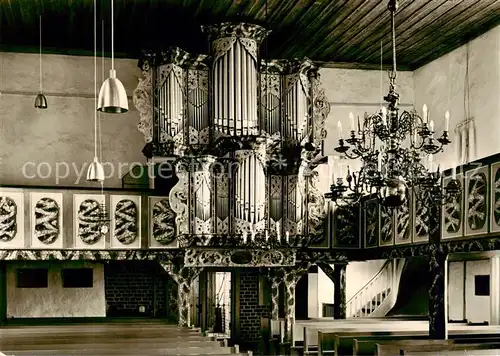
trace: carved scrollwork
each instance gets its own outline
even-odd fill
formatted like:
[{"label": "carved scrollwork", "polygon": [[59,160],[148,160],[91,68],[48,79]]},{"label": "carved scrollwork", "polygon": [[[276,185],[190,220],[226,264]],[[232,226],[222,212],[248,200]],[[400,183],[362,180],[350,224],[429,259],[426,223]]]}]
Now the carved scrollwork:
[{"label": "carved scrollwork", "polygon": [[152,90],[152,71],[149,65],[146,65],[142,73],[142,77],[139,77],[139,83],[133,93],[133,102],[140,115],[140,121],[137,127],[140,132],[143,133],[146,143],[152,142],[153,138],[153,123]]},{"label": "carved scrollwork", "polygon": [[101,229],[101,225],[99,220],[99,216],[101,212],[99,204],[96,200],[91,199],[87,199],[82,202],[78,208],[78,235],[81,240],[85,243],[91,245],[96,243],[101,240],[104,235]]},{"label": "carved scrollwork", "polygon": [[169,194],[169,200],[171,208],[176,214],[175,222],[177,227],[177,234],[186,234],[189,232],[188,209],[189,183],[189,175],[186,169],[186,165],[181,160],[176,166],[176,174],[179,180],[175,186],[171,190]]},{"label": "carved scrollwork", "polygon": [[[463,212],[462,205],[462,194],[459,195],[450,199],[450,201],[447,201],[443,208],[444,222],[444,227],[445,231],[449,234],[453,234],[459,232],[462,226],[462,216]],[[462,191],[462,185],[460,181],[456,181],[460,188]]]},{"label": "carved scrollwork", "polygon": [[321,142],[327,137],[327,133],[324,127],[326,119],[329,114],[331,109],[330,104],[326,96],[324,88],[322,88],[320,83],[319,78],[315,78],[312,85],[313,99],[312,105],[313,113],[314,131],[313,133],[314,137],[314,141],[317,147],[321,147]]},{"label": "carved scrollwork", "polygon": [[176,235],[175,215],[173,209],[171,209],[170,204],[168,199],[164,199],[155,203],[153,207],[152,216],[152,223],[153,221],[152,232],[153,236],[158,243],[165,245],[172,243],[175,239]]},{"label": "carved scrollwork", "polygon": [[182,252],[177,250],[167,251],[137,250],[51,250],[0,250],[0,260],[50,260],[93,260],[97,261],[108,260],[146,260],[171,261],[182,256]]},{"label": "carved scrollwork", "polygon": [[115,211],[115,236],[120,243],[128,245],[135,241],[138,235],[138,231],[137,220],[138,210],[135,202],[129,199],[125,199],[119,201],[116,206]]},{"label": "carved scrollwork", "polygon": [[338,206],[335,212],[335,240],[336,242],[335,247],[359,247],[358,235],[356,230],[357,214],[357,210],[355,207],[347,206]]},{"label": "carved scrollwork", "polygon": [[392,217],[393,211],[389,209],[382,205],[380,207],[380,219],[381,219],[380,223],[381,229],[380,233],[381,245],[387,244],[391,242],[393,238],[393,221]]},{"label": "carved scrollwork", "polygon": [[364,201],[365,225],[365,243],[366,247],[373,247],[377,246],[377,244],[379,233],[379,217],[378,210],[379,208],[377,200],[370,200],[365,202]]},{"label": "carved scrollwork", "polygon": [[403,205],[399,207],[395,210],[396,216],[396,232],[397,240],[401,242],[409,242],[411,234],[410,229],[410,216],[409,201],[407,200]]},{"label": "carved scrollwork", "polygon": [[7,242],[11,240],[16,236],[17,232],[17,206],[13,199],[9,197],[2,196],[0,199],[0,241]]},{"label": "carved scrollwork", "polygon": [[500,226],[500,168],[497,168],[494,173],[493,194],[493,200],[492,205],[493,215],[494,221],[496,225]]},{"label": "carved scrollwork", "polygon": [[324,238],[324,221],[327,214],[324,195],[317,187],[319,180],[318,172],[312,170],[308,180],[309,187],[308,192],[308,209],[309,213],[308,217],[309,223],[309,231],[305,234],[311,236],[311,243],[316,244],[321,243]]},{"label": "carved scrollwork", "polygon": [[479,230],[483,228],[487,220],[487,209],[486,205],[487,187],[487,179],[485,173],[476,173],[470,177],[470,181],[468,187],[468,203],[467,220],[470,230]]},{"label": "carved scrollwork", "polygon": [[296,261],[295,251],[287,249],[279,250],[264,250],[254,249],[250,250],[230,249],[186,249],[184,265],[188,267],[265,267],[288,266],[294,266]]}]

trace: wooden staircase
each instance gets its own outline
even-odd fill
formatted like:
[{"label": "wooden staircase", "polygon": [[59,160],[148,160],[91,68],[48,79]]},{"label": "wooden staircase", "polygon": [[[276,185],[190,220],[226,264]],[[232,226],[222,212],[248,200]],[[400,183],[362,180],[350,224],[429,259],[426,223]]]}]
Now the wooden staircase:
[{"label": "wooden staircase", "polygon": [[203,336],[197,329],[182,329],[174,325],[167,325],[160,320],[136,321],[126,323],[121,322],[117,323],[74,324],[38,326],[8,326],[0,328],[0,351],[6,356],[40,356],[49,355],[53,356],[86,355],[100,356],[111,355],[124,355],[128,356],[137,355],[151,356],[168,355],[245,355],[239,352],[238,347],[228,347],[219,341]]},{"label": "wooden staircase", "polygon": [[352,298],[348,300],[346,309],[348,318],[377,317],[384,317],[391,309],[395,304],[398,292],[400,279],[405,262],[404,258],[399,260],[390,260],[386,261],[378,273],[355,294]]}]

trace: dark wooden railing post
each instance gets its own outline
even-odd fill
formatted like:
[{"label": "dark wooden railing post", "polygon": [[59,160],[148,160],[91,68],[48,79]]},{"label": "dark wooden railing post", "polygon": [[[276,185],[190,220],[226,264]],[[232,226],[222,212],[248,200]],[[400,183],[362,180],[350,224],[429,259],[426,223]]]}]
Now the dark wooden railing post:
[{"label": "dark wooden railing post", "polygon": [[346,271],[347,263],[336,263],[334,269],[334,319],[346,319]]}]

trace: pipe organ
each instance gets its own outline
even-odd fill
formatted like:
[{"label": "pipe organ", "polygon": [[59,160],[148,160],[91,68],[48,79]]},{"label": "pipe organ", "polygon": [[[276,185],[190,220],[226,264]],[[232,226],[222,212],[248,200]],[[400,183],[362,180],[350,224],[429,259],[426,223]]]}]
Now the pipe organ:
[{"label": "pipe organ", "polygon": [[329,112],[329,106],[319,80],[318,68],[308,60],[261,60],[258,48],[269,32],[258,25],[225,23],[202,27],[209,40],[210,54],[194,55],[177,48],[156,52],[145,52],[139,64],[144,73],[134,94],[134,102],[141,115],[140,130],[144,133],[150,156],[165,157],[177,157],[176,173],[179,181],[170,192],[171,209],[176,213],[176,231],[187,240],[194,236],[204,236],[205,240],[220,236],[230,239],[237,239],[248,235],[254,238],[290,238],[290,242],[304,245],[306,240],[322,238],[322,224],[326,213],[324,198],[314,185],[315,177],[314,169],[322,152],[322,143],[325,137],[324,122]]}]

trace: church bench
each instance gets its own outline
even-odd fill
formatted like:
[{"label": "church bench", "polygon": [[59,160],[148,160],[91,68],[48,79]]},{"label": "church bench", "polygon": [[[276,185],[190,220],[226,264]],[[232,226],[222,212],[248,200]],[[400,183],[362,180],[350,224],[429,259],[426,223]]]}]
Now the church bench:
[{"label": "church bench", "polygon": [[[383,343],[388,342],[397,342],[403,340],[424,340],[433,341],[428,338],[428,335],[418,335],[409,337],[407,336],[397,336],[393,335],[387,336],[371,336],[360,336],[354,339],[353,340],[352,349],[353,355],[374,355],[375,351],[375,344],[378,342]],[[477,335],[463,334],[453,334],[448,341],[449,344],[462,344],[466,343],[470,344],[475,343],[485,343],[498,342],[500,339],[500,335],[490,334]],[[342,340],[342,336],[338,338]],[[349,347],[348,343],[346,347]]]},{"label": "church bench", "polygon": [[234,355],[234,348],[212,347],[199,347],[193,348],[189,347],[167,348],[147,348],[129,347],[127,348],[122,346],[112,347],[101,345],[101,348],[78,348],[78,344],[76,347],[69,349],[61,349],[55,345],[49,349],[34,349],[28,350],[6,349],[0,349],[5,355],[20,356],[30,356],[61,355],[70,356],[85,355],[100,356],[107,355],[112,356],[124,355],[122,356],[143,355],[153,356],[178,355]]},{"label": "church bench", "polygon": [[379,330],[373,331],[365,331],[347,330],[341,331],[335,330],[337,331],[318,331],[318,344],[319,356],[324,355],[333,354],[337,355],[352,354],[353,350],[353,340],[360,337],[373,338],[381,337],[406,339],[409,338],[421,338],[423,339],[428,338],[428,331],[410,331],[406,330],[396,331],[383,331]]},{"label": "church bench", "polygon": [[354,331],[379,332],[396,332],[404,330],[411,331],[411,332],[428,330],[428,324],[424,321],[416,321],[412,320],[406,321],[402,325],[400,320],[385,320],[377,319],[377,322],[373,322],[372,320],[364,319],[361,321],[357,319],[355,323],[350,320],[344,321],[332,321],[329,323],[302,323],[296,326],[294,330],[294,343],[297,343],[306,339],[310,345],[318,345],[317,332],[320,331],[330,332],[337,331],[341,332]]},{"label": "church bench", "polygon": [[[419,335],[417,336],[395,337],[393,336],[385,338],[381,337],[369,338],[361,338],[353,339],[351,354],[356,355],[363,355],[365,356],[370,355],[372,356],[377,354],[377,350],[382,350],[386,347],[389,348],[393,347],[395,348],[408,345],[416,346],[427,345],[447,346],[453,342],[450,340],[439,340],[429,339],[428,336]],[[377,344],[382,345],[377,349]],[[395,354],[399,354],[398,350]]]},{"label": "church bench", "polygon": [[[375,336],[369,335],[371,336],[360,336],[355,338],[351,338],[352,344],[347,337],[340,337],[339,344],[340,344],[339,348],[346,350],[352,345],[351,351],[353,355],[362,355],[366,356],[375,354],[375,343],[399,343],[412,340],[412,342],[421,343],[425,343],[437,341],[429,339],[428,335],[405,335]],[[442,340],[436,340],[439,342]]]},{"label": "church bench", "polygon": [[[364,336],[353,339],[352,350],[353,355],[375,355],[375,344],[378,343],[382,344],[391,343],[395,344],[401,342],[405,342],[411,340],[413,344],[438,344],[442,342],[445,344],[458,344],[492,343],[500,341],[500,335],[493,335],[489,334],[483,335],[456,334],[446,341],[429,339],[427,335],[420,335],[408,337],[406,336]],[[343,340],[341,336],[339,340]]]},{"label": "church bench", "polygon": [[[411,345],[400,347],[398,354],[401,355],[417,355],[421,353],[426,353],[430,352],[435,354],[439,352],[447,355],[451,352],[461,352],[462,354],[466,351],[478,350],[493,350],[497,351],[500,350],[500,341],[495,343],[485,343],[463,344],[436,345],[423,345],[419,346]],[[393,348],[392,351],[396,351]],[[383,355],[389,355],[388,353]],[[484,353],[481,351],[480,354]]]},{"label": "church bench", "polygon": [[0,349],[8,349],[27,350],[35,348],[40,349],[52,349],[56,344],[58,348],[65,349],[77,347],[88,349],[111,346],[116,347],[120,346],[125,347],[145,347],[164,348],[187,347],[218,347],[223,346],[223,342],[206,340],[186,341],[181,339],[177,340],[163,340],[160,338],[148,339],[114,340],[110,337],[105,338],[56,338],[36,339],[12,340],[0,342]]}]

